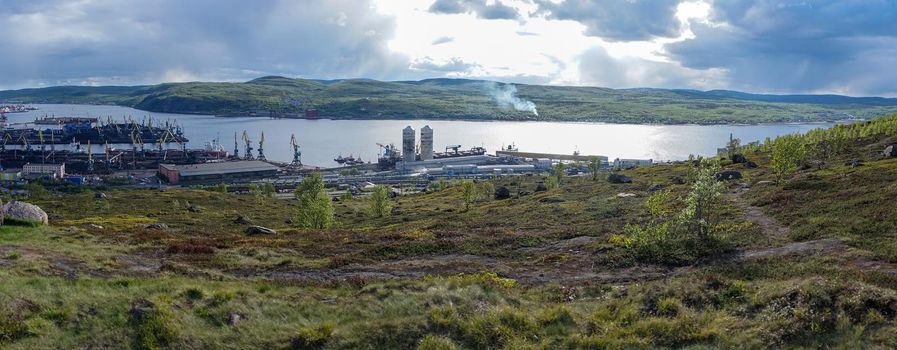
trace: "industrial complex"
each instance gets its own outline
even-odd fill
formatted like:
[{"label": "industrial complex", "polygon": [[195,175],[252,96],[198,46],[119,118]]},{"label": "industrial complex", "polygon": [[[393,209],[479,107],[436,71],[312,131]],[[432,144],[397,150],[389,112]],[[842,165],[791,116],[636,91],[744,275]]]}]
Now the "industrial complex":
[{"label": "industrial complex", "polygon": [[411,124],[401,130],[401,146],[379,143],[380,151],[376,164],[353,156],[337,156],[334,160],[341,166],[332,168],[320,168],[303,164],[299,143],[294,134],[289,141],[294,154],[290,163],[270,161],[265,156],[265,139],[263,131],[256,142],[248,132],[234,134],[233,152],[227,152],[218,139],[208,143],[204,149],[187,149],[184,131],[180,126],[166,122],[155,122],[151,119],[139,122],[129,118],[120,123],[107,119],[72,117],[46,117],[36,120],[34,124],[53,126],[47,129],[6,128],[1,131],[3,138],[0,144],[0,164],[3,168],[2,181],[11,182],[41,178],[80,184],[101,181],[103,177],[128,176],[128,183],[135,184],[134,174],[154,175],[152,179],[145,177],[138,184],[169,186],[248,183],[262,181],[273,183],[279,188],[284,189],[297,185],[308,171],[321,171],[327,184],[342,188],[374,183],[426,185],[431,180],[449,177],[487,178],[498,176],[523,175],[551,171],[558,162],[569,163],[568,171],[572,173],[591,171],[585,164],[597,161],[604,169],[620,169],[653,164],[652,160],[628,159],[609,160],[605,155],[559,154],[519,151],[515,146],[509,146],[489,155],[484,147],[463,148],[459,143],[437,147],[437,131],[426,124],[416,130]]}]

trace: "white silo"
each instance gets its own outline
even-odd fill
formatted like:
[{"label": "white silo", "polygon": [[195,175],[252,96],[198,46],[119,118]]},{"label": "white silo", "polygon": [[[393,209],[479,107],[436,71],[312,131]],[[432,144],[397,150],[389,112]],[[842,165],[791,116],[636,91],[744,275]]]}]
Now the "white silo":
[{"label": "white silo", "polygon": [[420,150],[420,156],[421,160],[426,160],[433,159],[433,129],[426,125],[421,129]]},{"label": "white silo", "polygon": [[416,155],[415,148],[416,150],[415,135],[415,130],[411,126],[407,126],[407,127],[403,129],[403,138],[402,156],[406,162],[416,160]]}]

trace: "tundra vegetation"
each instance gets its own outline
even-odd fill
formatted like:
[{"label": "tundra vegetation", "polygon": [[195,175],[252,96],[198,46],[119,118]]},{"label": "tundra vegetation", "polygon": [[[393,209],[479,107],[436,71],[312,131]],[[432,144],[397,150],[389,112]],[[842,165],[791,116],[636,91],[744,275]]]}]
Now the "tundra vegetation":
[{"label": "tundra vegetation", "polygon": [[[882,156],[882,149],[897,142],[897,115],[845,125],[737,148],[756,167],[730,161],[731,156],[623,170],[633,183],[596,182],[589,175],[565,177],[554,189],[534,191],[546,177],[503,177],[487,182],[495,189],[513,189],[511,198],[468,200],[470,184],[460,181],[434,182],[427,192],[386,199],[393,215],[370,215],[371,194],[332,202],[319,175],[308,176],[292,198],[257,201],[255,195],[202,189],[105,189],[103,199],[89,189],[48,187],[17,199],[39,204],[50,216],[49,227],[0,225],[0,347],[6,349],[77,348],[199,349],[204,348],[310,348],[455,349],[586,348],[897,348],[897,212],[892,209],[897,193],[897,158]],[[246,235],[248,224],[273,228],[277,234]],[[741,180],[716,181],[717,171],[739,170]],[[839,145],[830,151],[815,152],[820,143]],[[814,166],[824,157],[826,166]]]}]

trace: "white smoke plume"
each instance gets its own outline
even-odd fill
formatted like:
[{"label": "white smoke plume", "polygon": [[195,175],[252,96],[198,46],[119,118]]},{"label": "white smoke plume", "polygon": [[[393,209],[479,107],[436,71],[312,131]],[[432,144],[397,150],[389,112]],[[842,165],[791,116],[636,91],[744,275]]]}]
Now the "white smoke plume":
[{"label": "white smoke plume", "polygon": [[512,108],[518,111],[525,111],[532,112],[534,115],[539,116],[534,102],[516,97],[517,90],[516,86],[509,84],[500,84],[493,82],[488,82],[484,86],[488,94],[494,98],[499,108],[506,109]]}]

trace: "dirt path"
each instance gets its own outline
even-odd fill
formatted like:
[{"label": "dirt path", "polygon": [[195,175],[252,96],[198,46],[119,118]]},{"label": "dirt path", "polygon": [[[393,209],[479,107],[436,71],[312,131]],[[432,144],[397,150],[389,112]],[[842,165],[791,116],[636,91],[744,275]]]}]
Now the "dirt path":
[{"label": "dirt path", "polygon": [[741,196],[747,188],[741,187],[728,195],[729,199],[739,208],[743,210],[744,214],[744,219],[759,227],[764,236],[768,237],[773,242],[784,242],[789,241],[790,228],[781,224],[778,220],[768,216],[763,212],[762,208],[752,205]]}]

